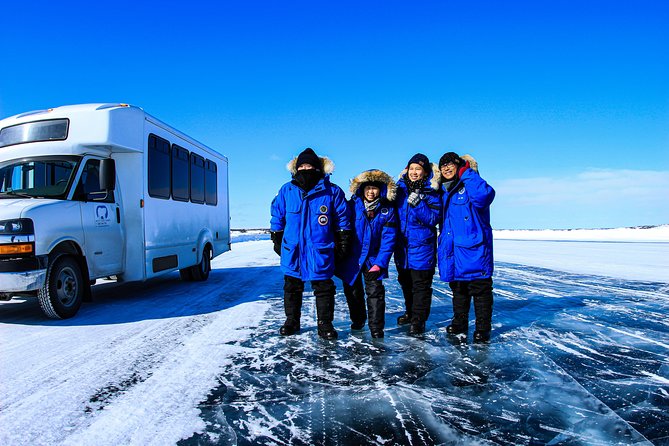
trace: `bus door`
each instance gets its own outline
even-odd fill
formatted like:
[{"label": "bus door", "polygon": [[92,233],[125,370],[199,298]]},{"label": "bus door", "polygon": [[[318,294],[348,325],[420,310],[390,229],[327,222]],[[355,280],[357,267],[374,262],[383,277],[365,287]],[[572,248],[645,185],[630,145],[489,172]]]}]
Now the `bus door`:
[{"label": "bus door", "polygon": [[100,160],[96,159],[88,159],[85,164],[74,194],[74,199],[80,202],[81,218],[85,241],[85,251],[91,276],[99,277],[123,272],[124,250],[125,244],[123,226],[119,204],[113,191],[106,195],[101,189],[99,180]]}]

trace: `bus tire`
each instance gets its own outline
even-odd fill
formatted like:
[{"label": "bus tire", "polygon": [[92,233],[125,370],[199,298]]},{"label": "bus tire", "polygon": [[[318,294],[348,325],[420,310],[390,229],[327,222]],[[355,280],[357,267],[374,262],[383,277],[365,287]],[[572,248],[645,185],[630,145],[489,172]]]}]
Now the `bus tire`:
[{"label": "bus tire", "polygon": [[42,288],[38,290],[38,298],[40,306],[45,315],[51,318],[60,319],[64,319],[72,317],[77,313],[83,301],[85,290],[85,285],[80,265],[73,256],[65,255],[60,255],[49,265],[45,282]]},{"label": "bus tire", "polygon": [[197,281],[204,281],[208,279],[211,268],[211,249],[208,244],[203,250],[202,257],[197,265],[194,265],[191,270],[192,280]]}]

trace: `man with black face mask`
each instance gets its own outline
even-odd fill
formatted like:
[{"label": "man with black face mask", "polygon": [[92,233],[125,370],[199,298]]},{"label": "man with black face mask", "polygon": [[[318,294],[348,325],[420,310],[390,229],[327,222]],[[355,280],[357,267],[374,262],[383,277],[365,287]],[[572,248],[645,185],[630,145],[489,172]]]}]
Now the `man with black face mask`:
[{"label": "man with black face mask", "polygon": [[280,334],[285,336],[292,335],[300,330],[301,307],[305,281],[310,281],[316,300],[319,337],[330,340],[338,338],[337,333],[333,326],[335,286],[332,278],[335,267],[335,257],[345,256],[353,234],[344,192],[340,187],[330,182],[329,178],[334,169],[334,164],[326,157],[318,157],[311,148],[307,148],[287,165],[293,177],[291,181],[283,185],[271,205],[271,234],[275,252],[281,256],[281,267],[284,274],[284,306],[286,321],[280,329]]}]

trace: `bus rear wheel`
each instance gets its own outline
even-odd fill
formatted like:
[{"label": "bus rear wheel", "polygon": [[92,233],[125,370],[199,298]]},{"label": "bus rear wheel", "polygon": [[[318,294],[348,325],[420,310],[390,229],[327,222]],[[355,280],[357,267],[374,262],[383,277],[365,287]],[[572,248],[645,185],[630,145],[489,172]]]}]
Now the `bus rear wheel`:
[{"label": "bus rear wheel", "polygon": [[73,317],[78,311],[83,301],[85,290],[85,286],[80,265],[74,257],[66,255],[61,255],[54,260],[48,268],[46,280],[43,286],[38,292],[38,298],[40,306],[45,314],[50,318],[61,319]]},{"label": "bus rear wheel", "polygon": [[211,250],[209,246],[207,246],[203,249],[202,258],[198,264],[193,266],[191,270],[191,274],[194,281],[204,281],[208,279],[209,274],[211,270]]}]

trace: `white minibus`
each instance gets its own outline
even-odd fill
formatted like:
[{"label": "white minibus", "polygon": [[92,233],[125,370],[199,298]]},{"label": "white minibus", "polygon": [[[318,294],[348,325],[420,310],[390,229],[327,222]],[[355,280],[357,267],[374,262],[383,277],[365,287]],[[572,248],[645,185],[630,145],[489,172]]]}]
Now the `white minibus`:
[{"label": "white minibus", "polygon": [[30,112],[0,120],[0,301],[17,296],[36,296],[44,313],[51,318],[67,318],[75,315],[83,302],[91,298],[91,285],[99,278],[114,278],[119,281],[142,281],[179,269],[182,280],[201,281],[208,279],[212,258],[230,249],[230,229],[227,158],[144,112],[141,108],[124,104],[83,104]]}]

